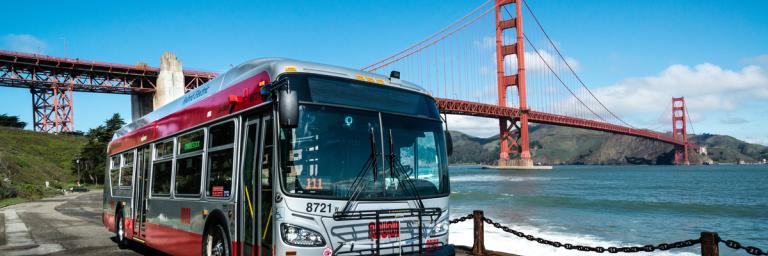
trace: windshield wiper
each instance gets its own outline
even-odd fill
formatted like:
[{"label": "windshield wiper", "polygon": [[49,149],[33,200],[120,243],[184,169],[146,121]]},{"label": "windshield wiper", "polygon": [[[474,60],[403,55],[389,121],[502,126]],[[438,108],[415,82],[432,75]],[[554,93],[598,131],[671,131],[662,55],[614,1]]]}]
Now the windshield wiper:
[{"label": "windshield wiper", "polygon": [[[388,156],[390,164],[390,177],[395,178],[399,176],[404,177],[403,179],[407,185],[409,185],[412,190],[413,194],[417,199],[417,203],[420,209],[425,209],[423,202],[413,181],[410,177],[405,171],[403,166],[401,164],[399,160],[398,162],[394,153],[394,147],[392,131],[393,130],[389,129],[389,152]],[[418,161],[418,156],[414,156],[414,160]],[[407,191],[407,186],[402,187]]]},{"label": "windshield wiper", "polygon": [[367,184],[364,177],[369,169],[373,169],[373,182],[375,183],[378,175],[377,164],[377,157],[374,130],[373,128],[370,128],[370,153],[369,157],[355,178],[349,189],[347,194],[349,199],[342,210],[341,215],[346,215],[351,207],[351,202],[356,201],[361,193],[365,188]]}]

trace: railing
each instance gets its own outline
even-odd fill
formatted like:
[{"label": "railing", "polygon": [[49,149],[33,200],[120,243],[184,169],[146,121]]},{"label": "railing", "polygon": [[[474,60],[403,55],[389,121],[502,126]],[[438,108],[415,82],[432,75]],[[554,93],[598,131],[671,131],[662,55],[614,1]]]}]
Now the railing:
[{"label": "railing", "polygon": [[722,240],[716,232],[702,232],[699,238],[679,241],[671,243],[662,243],[655,245],[616,247],[573,245],[575,244],[557,242],[538,237],[515,230],[484,216],[483,210],[476,210],[471,214],[450,220],[451,225],[471,219],[474,221],[474,239],[471,251],[472,255],[489,255],[485,248],[484,241],[484,224],[486,223],[505,232],[527,240],[554,247],[580,251],[602,253],[606,252],[613,253],[619,253],[652,252],[657,250],[664,251],[672,249],[689,247],[700,244],[702,256],[719,256],[719,243],[723,242],[727,247],[738,250],[742,249],[749,254],[754,255],[768,255],[768,252],[752,246],[745,246],[733,240]]}]

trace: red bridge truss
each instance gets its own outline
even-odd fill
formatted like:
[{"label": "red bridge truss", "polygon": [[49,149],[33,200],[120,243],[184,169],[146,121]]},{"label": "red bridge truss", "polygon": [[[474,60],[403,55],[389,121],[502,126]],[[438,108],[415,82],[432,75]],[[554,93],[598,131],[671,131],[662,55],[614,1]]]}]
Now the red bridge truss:
[{"label": "red bridge truss", "polygon": [[[32,95],[33,111],[33,129],[37,131],[50,132],[73,132],[73,113],[74,103],[71,92],[84,92],[126,94],[149,94],[154,92],[159,69],[143,64],[133,65],[126,65],[40,55],[5,51],[0,50],[0,86],[25,88],[29,88]],[[196,71],[184,71],[186,88],[190,89],[198,86],[213,78],[217,73]]]}]

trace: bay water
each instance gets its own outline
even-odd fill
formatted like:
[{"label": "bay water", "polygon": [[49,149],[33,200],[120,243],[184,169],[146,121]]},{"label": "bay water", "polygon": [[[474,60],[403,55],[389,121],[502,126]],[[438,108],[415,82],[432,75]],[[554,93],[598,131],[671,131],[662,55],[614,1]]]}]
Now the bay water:
[{"label": "bay water", "polygon": [[[516,171],[494,170],[471,166],[450,167],[451,185],[450,213],[452,219],[468,214],[477,209],[483,210],[486,217],[528,234],[565,243],[593,246],[638,246],[673,242],[698,238],[701,231],[715,231],[724,239],[730,239],[763,249],[768,249],[768,165],[714,165],[710,166],[557,166],[547,171]],[[553,248],[507,234],[489,225],[485,225],[486,248],[523,255],[598,255]],[[472,246],[472,220],[465,222],[451,225],[450,243]],[[699,255],[700,247],[696,246],[660,252],[634,254],[636,255]],[[743,251],[733,251],[720,243],[721,255],[748,255]]]}]

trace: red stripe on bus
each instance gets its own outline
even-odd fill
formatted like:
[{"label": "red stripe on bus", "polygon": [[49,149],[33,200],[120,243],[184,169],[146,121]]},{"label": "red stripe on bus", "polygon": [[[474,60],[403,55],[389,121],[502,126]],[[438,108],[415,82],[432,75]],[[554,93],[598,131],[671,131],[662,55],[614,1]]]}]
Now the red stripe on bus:
[{"label": "red stripe on bus", "polygon": [[[108,149],[110,155],[126,150],[156,139],[165,137],[206,122],[259,104],[267,100],[261,95],[259,85],[261,81],[269,82],[269,74],[265,71],[240,82],[169,115],[154,121],[123,136],[110,142]],[[228,96],[241,96],[243,100],[232,107]],[[212,87],[218,87],[218,84],[208,84]]]},{"label": "red stripe on bus", "polygon": [[104,226],[106,227],[108,231],[113,232],[115,232],[115,224],[114,215],[112,214],[107,213],[103,213],[102,218]]},{"label": "red stripe on bus", "polygon": [[202,247],[202,235],[197,233],[178,229],[162,225],[150,223],[145,223],[146,231],[146,244],[151,247],[173,255],[200,255]]}]

